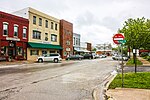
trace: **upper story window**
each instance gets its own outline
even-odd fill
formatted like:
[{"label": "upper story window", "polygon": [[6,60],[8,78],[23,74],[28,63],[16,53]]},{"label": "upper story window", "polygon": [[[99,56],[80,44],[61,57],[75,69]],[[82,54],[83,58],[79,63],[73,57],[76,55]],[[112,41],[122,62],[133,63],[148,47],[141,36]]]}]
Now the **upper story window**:
[{"label": "upper story window", "polygon": [[23,38],[27,38],[27,27],[23,27]]},{"label": "upper story window", "polygon": [[41,39],[41,33],[42,32],[33,30],[33,33],[32,38],[35,39]]},{"label": "upper story window", "polygon": [[42,18],[39,18],[39,26],[42,26]]},{"label": "upper story window", "polygon": [[48,20],[45,20],[45,27],[48,28]]},{"label": "upper story window", "polygon": [[73,43],[75,46],[75,37],[73,37]]},{"label": "upper story window", "polygon": [[70,45],[70,41],[68,39],[66,42],[66,45]]},{"label": "upper story window", "polygon": [[53,29],[53,22],[51,22],[51,29]]},{"label": "upper story window", "polygon": [[18,37],[18,25],[14,25],[14,36],[17,37]]},{"label": "upper story window", "polygon": [[57,42],[57,35],[53,34],[51,34],[51,41],[53,42]]},{"label": "upper story window", "polygon": [[3,25],[3,35],[8,35],[8,23],[4,22]]},{"label": "upper story window", "polygon": [[57,30],[57,24],[55,24],[55,30]]},{"label": "upper story window", "polygon": [[36,24],[36,16],[33,16],[33,24]]},{"label": "upper story window", "polygon": [[48,41],[48,33],[45,33],[45,41]]}]

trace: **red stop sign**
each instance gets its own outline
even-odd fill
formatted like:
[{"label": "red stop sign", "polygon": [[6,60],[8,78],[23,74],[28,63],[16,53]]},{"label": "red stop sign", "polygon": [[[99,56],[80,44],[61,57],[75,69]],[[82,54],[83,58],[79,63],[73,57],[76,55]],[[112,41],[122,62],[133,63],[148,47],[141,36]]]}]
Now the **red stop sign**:
[{"label": "red stop sign", "polygon": [[124,40],[124,36],[121,34],[115,34],[113,37],[113,42],[116,44],[120,44],[120,42],[118,41]]}]

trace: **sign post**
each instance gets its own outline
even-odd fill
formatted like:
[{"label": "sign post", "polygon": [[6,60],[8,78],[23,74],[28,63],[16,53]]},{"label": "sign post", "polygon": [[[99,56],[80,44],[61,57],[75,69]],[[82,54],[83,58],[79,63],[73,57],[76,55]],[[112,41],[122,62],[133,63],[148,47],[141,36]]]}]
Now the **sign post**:
[{"label": "sign post", "polygon": [[122,58],[121,56],[122,62],[121,66],[122,72],[122,88],[124,84],[124,79],[123,72],[124,74],[123,65],[123,43],[127,42],[126,41],[125,39],[124,41],[124,36],[121,34],[115,34],[113,37],[113,42],[116,44],[121,44],[121,52]]}]

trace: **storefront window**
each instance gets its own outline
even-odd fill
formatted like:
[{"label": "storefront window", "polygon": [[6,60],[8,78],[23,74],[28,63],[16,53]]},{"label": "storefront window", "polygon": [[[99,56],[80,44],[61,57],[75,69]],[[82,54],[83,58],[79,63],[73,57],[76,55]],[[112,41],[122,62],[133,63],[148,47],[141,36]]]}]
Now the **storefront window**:
[{"label": "storefront window", "polygon": [[39,55],[39,50],[30,50],[30,55]]},{"label": "storefront window", "polygon": [[23,48],[22,47],[18,47],[17,49],[18,53],[18,55],[23,55]]},{"label": "storefront window", "polygon": [[26,50],[24,48],[24,59],[26,59]]},{"label": "storefront window", "polygon": [[48,52],[44,50],[43,52],[42,50],[42,56],[46,55],[47,53]]},{"label": "storefront window", "polygon": [[1,55],[6,56],[7,56],[8,47],[7,46],[3,46],[2,48],[1,46]]}]

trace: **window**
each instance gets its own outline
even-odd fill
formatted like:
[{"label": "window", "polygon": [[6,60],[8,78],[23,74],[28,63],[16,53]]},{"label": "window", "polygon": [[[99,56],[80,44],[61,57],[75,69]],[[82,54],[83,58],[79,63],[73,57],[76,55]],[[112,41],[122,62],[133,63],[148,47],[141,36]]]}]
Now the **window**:
[{"label": "window", "polygon": [[74,43],[73,44],[75,45],[75,37],[73,37],[73,41]]},{"label": "window", "polygon": [[39,55],[39,50],[30,50],[30,55]]},{"label": "window", "polygon": [[26,38],[27,32],[27,28],[25,26],[23,29],[23,38]]},{"label": "window", "polygon": [[36,24],[36,16],[33,16],[33,24]]},{"label": "window", "polygon": [[41,33],[42,32],[33,30],[33,34],[32,38],[35,39],[41,39]]},{"label": "window", "polygon": [[53,34],[51,34],[51,41],[53,42],[57,42],[57,35]]},{"label": "window", "polygon": [[48,33],[45,33],[45,41],[48,41]]},{"label": "window", "polygon": [[6,56],[7,55],[8,47],[6,46],[2,46],[1,49],[1,55]]},{"label": "window", "polygon": [[23,55],[23,48],[21,47],[17,47],[18,49],[17,48],[18,54],[19,55]]},{"label": "window", "polygon": [[55,24],[55,30],[57,30],[57,24]]},{"label": "window", "polygon": [[43,50],[42,52],[42,56],[43,56],[47,55],[47,51]]},{"label": "window", "polygon": [[48,20],[45,20],[45,27],[48,28]]},{"label": "window", "polygon": [[42,26],[42,18],[39,18],[39,26]]},{"label": "window", "polygon": [[70,45],[70,41],[67,40],[66,43],[66,45]]},{"label": "window", "polygon": [[18,26],[16,25],[14,25],[14,36],[17,37],[18,37]]},{"label": "window", "polygon": [[53,22],[51,22],[51,29],[53,29]]},{"label": "window", "polygon": [[8,35],[8,23],[3,23],[3,35]]}]

